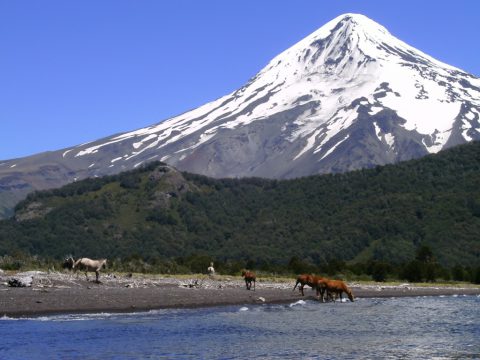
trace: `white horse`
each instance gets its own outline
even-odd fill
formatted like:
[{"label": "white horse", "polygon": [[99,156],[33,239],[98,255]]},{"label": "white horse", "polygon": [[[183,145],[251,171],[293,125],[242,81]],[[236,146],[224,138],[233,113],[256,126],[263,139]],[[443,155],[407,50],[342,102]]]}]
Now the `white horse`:
[{"label": "white horse", "polygon": [[96,282],[99,283],[99,273],[101,269],[106,269],[107,259],[94,260],[87,258],[81,258],[75,261],[73,257],[68,257],[64,260],[63,267],[68,268],[76,272],[77,270],[84,271],[88,281],[88,272],[95,272],[96,276]]},{"label": "white horse", "polygon": [[211,276],[213,276],[215,274],[215,270],[213,266],[214,265],[213,262],[211,262],[209,267],[207,269],[207,273]]}]

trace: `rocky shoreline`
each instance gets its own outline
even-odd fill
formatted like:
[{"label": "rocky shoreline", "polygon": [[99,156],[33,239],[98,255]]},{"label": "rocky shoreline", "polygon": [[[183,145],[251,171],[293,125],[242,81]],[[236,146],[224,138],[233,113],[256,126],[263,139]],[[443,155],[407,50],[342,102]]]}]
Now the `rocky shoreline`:
[{"label": "rocky shoreline", "polygon": [[[315,293],[306,287],[304,297],[297,291],[292,291],[295,281],[257,280],[255,291],[247,291],[242,278],[221,276],[210,277],[201,275],[189,278],[181,277],[164,277],[157,275],[126,275],[110,274],[101,276],[101,282],[87,281],[83,274],[74,275],[70,273],[33,271],[15,274],[0,274],[0,316],[15,317],[27,317],[51,314],[146,311],[155,309],[176,308],[190,308],[215,306],[271,303],[291,303],[301,300],[316,300]],[[480,295],[480,286],[455,287],[451,286],[416,286],[409,284],[403,284],[392,286],[379,284],[369,285],[352,283],[348,283],[357,298],[454,295]],[[13,279],[32,279],[29,287],[11,287],[8,282]]]}]

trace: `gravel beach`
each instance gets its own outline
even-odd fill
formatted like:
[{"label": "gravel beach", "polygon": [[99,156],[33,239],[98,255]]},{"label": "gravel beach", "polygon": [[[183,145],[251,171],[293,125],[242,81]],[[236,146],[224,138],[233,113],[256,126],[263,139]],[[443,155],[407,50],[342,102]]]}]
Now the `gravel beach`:
[{"label": "gravel beach", "polygon": [[[296,279],[289,282],[257,279],[256,290],[246,291],[244,281],[239,277],[209,277],[201,275],[189,278],[162,277],[158,275],[135,275],[102,274],[98,284],[93,281],[87,281],[84,275],[58,272],[33,272],[0,274],[0,316],[17,317],[37,316],[50,314],[147,311],[155,309],[204,307],[213,306],[273,303],[291,303],[301,300],[316,300],[315,293],[306,287],[304,297],[297,291],[292,291]],[[480,286],[451,287],[443,286],[414,286],[410,284],[391,286],[379,284],[371,285],[362,285],[351,282],[349,284],[356,298],[420,296],[459,295],[480,295]],[[11,279],[31,279],[31,287],[12,287],[8,284]]]}]

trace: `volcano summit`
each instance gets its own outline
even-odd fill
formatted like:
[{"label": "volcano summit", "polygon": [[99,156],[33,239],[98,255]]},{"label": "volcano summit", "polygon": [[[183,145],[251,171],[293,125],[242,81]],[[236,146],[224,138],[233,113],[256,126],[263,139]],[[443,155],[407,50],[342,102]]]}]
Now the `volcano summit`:
[{"label": "volcano summit", "polygon": [[215,177],[240,177],[253,176],[275,178],[290,178],[321,173],[342,172],[415,158],[473,140],[480,140],[480,79],[459,69],[441,62],[395,38],[382,26],[362,15],[346,14],[336,18],[279,55],[240,89],[198,108],[148,127],[65,149],[2,162],[0,166],[0,199],[19,199],[31,190],[57,186],[82,178],[110,174],[134,168],[148,161],[161,160],[180,169]]}]

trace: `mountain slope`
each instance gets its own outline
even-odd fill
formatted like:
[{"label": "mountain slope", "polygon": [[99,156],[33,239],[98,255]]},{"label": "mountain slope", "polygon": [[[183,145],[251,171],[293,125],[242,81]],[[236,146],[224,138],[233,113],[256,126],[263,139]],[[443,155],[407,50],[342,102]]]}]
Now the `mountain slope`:
[{"label": "mountain slope", "polygon": [[32,194],[18,206],[15,219],[0,221],[0,255],[21,251],[58,258],[68,254],[116,258],[140,256],[152,261],[157,258],[185,257],[195,254],[207,254],[222,260],[251,259],[259,262],[286,263],[294,256],[307,259],[314,264],[324,265],[334,260],[365,262],[371,259],[400,263],[413,259],[418,248],[427,244],[441,264],[448,266],[457,264],[476,266],[480,263],[480,161],[480,142],[474,142],[416,160],[342,174],[314,176],[282,181],[256,178],[218,180],[188,173],[181,173],[169,166],[154,163],[144,168],[112,176],[80,181],[61,188]]},{"label": "mountain slope", "polygon": [[26,192],[31,188],[40,189],[87,177],[118,173],[152,160],[161,160],[180,169],[215,177],[235,177],[254,176],[283,179],[321,173],[341,172],[417,158],[456,145],[480,138],[480,79],[461,70],[438,61],[392,36],[385,28],[362,15],[346,14],[336,18],[276,57],[242,88],[203,106],[152,126],[59,151],[3,162],[0,166],[0,192]]}]

